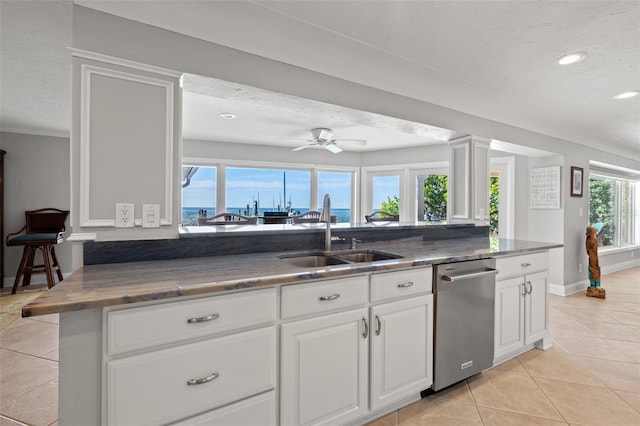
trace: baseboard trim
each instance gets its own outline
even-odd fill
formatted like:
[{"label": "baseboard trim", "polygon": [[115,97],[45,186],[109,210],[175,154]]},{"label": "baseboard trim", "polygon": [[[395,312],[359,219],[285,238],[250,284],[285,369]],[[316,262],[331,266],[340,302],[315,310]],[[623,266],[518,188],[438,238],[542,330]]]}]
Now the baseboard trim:
[{"label": "baseboard trim", "polygon": [[[32,285],[46,285],[47,284],[46,280],[46,276],[43,274],[36,274],[31,277],[30,286],[27,286],[28,289]],[[11,277],[4,277],[3,284],[3,288],[11,288],[15,281],[15,276]],[[63,273],[64,279],[68,278],[72,273]],[[22,279],[20,282],[20,287],[22,287]],[[55,276],[56,283],[58,282]]]},{"label": "baseboard trim", "polygon": [[627,269],[635,267],[640,266],[640,258],[607,266],[601,267],[601,274],[606,274],[616,272]]},{"label": "baseboard trim", "polygon": [[589,280],[582,280],[584,281],[575,282],[567,285],[553,284],[549,284],[549,293],[561,296],[568,296],[581,291],[585,290],[589,285]]}]

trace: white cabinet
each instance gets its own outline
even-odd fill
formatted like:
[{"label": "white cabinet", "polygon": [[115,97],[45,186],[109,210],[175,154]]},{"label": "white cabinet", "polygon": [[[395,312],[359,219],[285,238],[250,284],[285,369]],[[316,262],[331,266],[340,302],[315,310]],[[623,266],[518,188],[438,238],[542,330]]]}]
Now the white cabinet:
[{"label": "white cabinet", "polygon": [[453,221],[470,221],[480,224],[486,224],[489,218],[489,155],[490,141],[477,136],[468,136],[450,141],[450,164],[449,179],[448,220]]},{"label": "white cabinet", "polygon": [[368,305],[369,276],[282,287],[282,310],[283,320],[297,311],[294,307],[307,306],[319,316],[281,324],[280,421],[282,425],[316,425],[343,424],[363,418],[367,414],[418,395],[432,384],[433,320],[432,267],[374,274],[370,278],[370,293],[373,306]]},{"label": "white cabinet", "polygon": [[370,407],[372,411],[378,409],[428,388],[432,385],[433,354],[433,295],[431,294],[371,307],[371,362]]},{"label": "white cabinet", "polygon": [[494,350],[494,363],[498,363],[517,355],[534,343],[548,336],[548,311],[547,307],[548,281],[548,252],[495,259],[498,272],[496,284]]},{"label": "white cabinet", "polygon": [[280,421],[282,425],[315,425],[342,424],[367,414],[368,337],[370,328],[367,319],[367,308],[363,308],[342,313],[332,314],[282,325],[281,332],[281,372],[280,395],[281,406]]},{"label": "white cabinet", "polygon": [[[144,305],[104,310],[103,319],[105,325],[103,362],[104,402],[104,423],[110,425],[146,425],[180,421],[193,416],[205,416],[209,425],[242,424],[244,418],[250,425],[257,411],[264,413],[275,412],[275,399],[255,401],[256,405],[249,402],[249,398],[275,390],[276,385],[277,341],[275,324],[276,316],[276,290],[267,289],[160,304]],[[275,419],[275,415],[265,417],[264,424],[269,424],[269,418]],[[210,411],[227,405],[218,412]]]}]

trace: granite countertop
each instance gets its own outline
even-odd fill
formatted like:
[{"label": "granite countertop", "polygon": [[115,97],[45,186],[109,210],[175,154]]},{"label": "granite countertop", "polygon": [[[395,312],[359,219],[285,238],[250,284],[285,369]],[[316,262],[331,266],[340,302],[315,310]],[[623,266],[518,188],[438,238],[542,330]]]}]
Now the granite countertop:
[{"label": "granite countertop", "polygon": [[561,244],[479,237],[453,240],[430,241],[414,238],[381,243],[362,244],[358,246],[358,250],[377,250],[400,255],[404,258],[367,263],[354,263],[310,268],[296,266],[277,257],[283,253],[263,253],[110,264],[84,266],[22,309],[23,317],[106,307],[131,303],[245,290],[278,285],[302,283],[309,280],[338,277],[353,274],[386,271],[529,252],[561,247]]}]

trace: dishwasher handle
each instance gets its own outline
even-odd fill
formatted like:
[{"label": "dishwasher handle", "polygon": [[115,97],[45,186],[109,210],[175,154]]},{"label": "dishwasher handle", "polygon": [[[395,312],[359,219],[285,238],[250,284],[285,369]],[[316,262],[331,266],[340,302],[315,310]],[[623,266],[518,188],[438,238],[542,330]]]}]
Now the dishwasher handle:
[{"label": "dishwasher handle", "polygon": [[483,271],[453,276],[447,275],[442,275],[441,278],[444,281],[448,282],[452,282],[461,280],[474,278],[489,275],[494,275],[499,272],[495,269],[488,269]]}]

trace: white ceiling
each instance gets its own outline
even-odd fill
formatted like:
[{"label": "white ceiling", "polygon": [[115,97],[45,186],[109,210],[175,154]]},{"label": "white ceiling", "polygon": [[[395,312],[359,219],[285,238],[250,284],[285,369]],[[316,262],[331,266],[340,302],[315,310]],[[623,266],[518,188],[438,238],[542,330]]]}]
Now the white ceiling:
[{"label": "white ceiling", "polygon": [[[380,1],[372,2],[352,1],[120,1],[76,0],[75,3],[319,72],[441,105],[474,115],[628,156],[640,158],[640,97],[617,102],[612,96],[624,91],[640,89],[640,1]],[[337,138],[369,139],[368,150],[440,141],[456,133],[325,106],[265,93],[245,96],[270,101],[257,111],[239,99],[210,98],[206,92],[222,93],[216,83],[195,80],[185,97],[184,128],[186,138],[221,140],[237,137],[239,142],[297,145],[287,138],[307,138],[310,127],[333,127]],[[70,2],[2,2],[2,129],[37,128],[64,131],[69,125],[69,55],[64,49],[70,45]],[[233,108],[239,119],[227,122],[226,134],[208,125],[221,109]],[[564,68],[554,64],[554,58],[573,51],[588,51],[588,57],[580,63]],[[30,77],[21,79],[19,88],[14,88],[18,74]],[[62,118],[51,115],[51,109],[64,113]],[[28,58],[21,52],[20,45],[28,48]],[[27,21],[15,24],[16,17]],[[393,137],[394,145],[385,145]],[[344,149],[357,149],[345,144]]]}]

